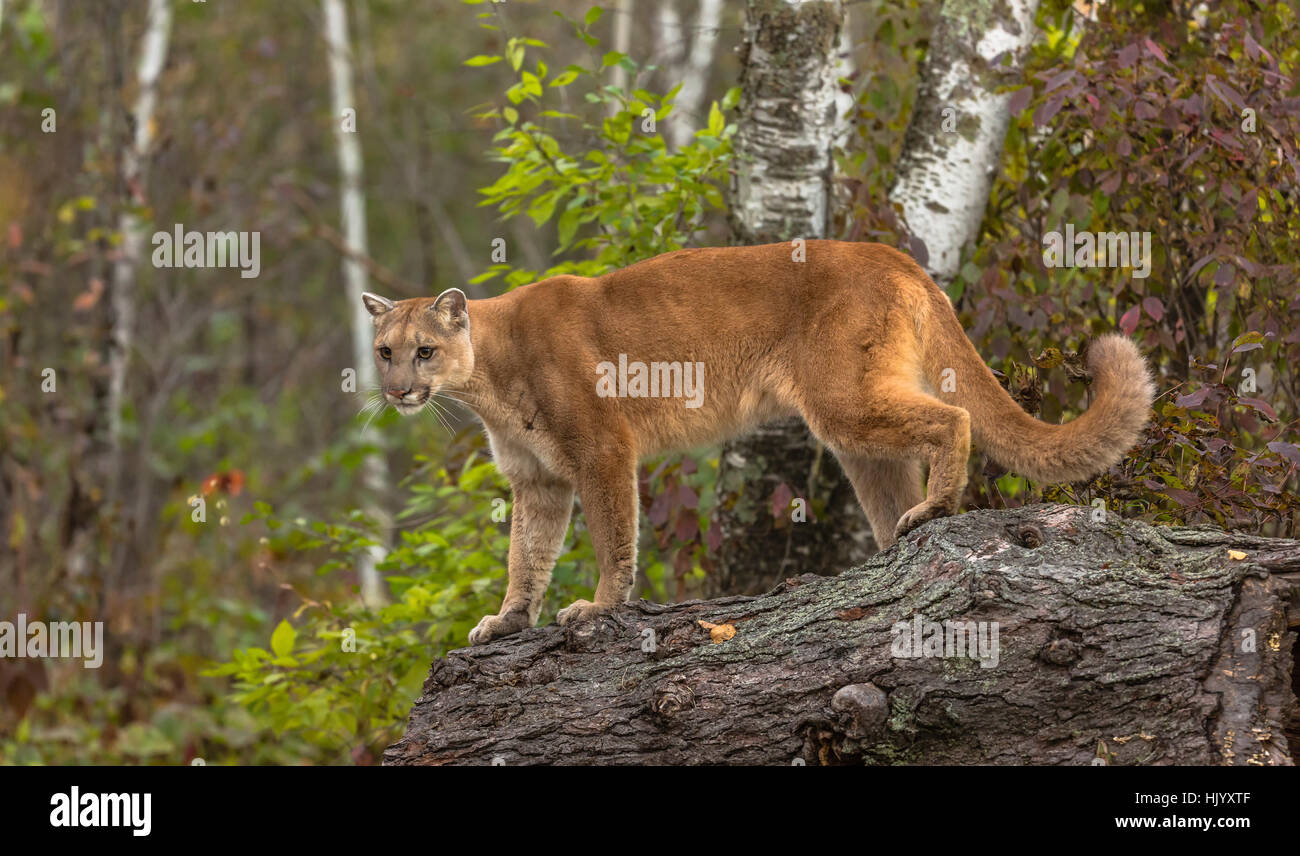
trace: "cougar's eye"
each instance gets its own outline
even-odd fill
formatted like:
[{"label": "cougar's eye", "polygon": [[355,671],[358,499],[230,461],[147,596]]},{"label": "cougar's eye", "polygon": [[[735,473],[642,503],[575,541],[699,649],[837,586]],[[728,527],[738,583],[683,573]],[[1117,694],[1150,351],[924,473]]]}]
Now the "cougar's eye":
[{"label": "cougar's eye", "polygon": [[426,360],[431,358],[434,352],[434,348],[427,346],[418,349],[417,353],[420,359],[424,359]]},{"label": "cougar's eye", "polygon": [[377,350],[381,358],[386,361],[390,360],[391,356],[391,349],[388,347],[382,347]]}]

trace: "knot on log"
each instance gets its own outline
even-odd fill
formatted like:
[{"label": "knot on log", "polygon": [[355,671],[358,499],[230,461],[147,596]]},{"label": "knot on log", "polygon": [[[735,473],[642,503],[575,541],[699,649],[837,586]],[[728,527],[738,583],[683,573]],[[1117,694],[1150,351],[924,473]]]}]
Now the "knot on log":
[{"label": "knot on log", "polygon": [[1046,538],[1042,528],[1035,523],[1023,523],[1014,527],[1010,533],[1014,541],[1024,548],[1033,549],[1040,547],[1045,543]]},{"label": "knot on log", "polygon": [[564,634],[564,649],[572,653],[592,653],[604,651],[610,640],[621,637],[640,636],[640,632],[630,626],[624,616],[615,611],[597,616],[593,619],[569,623],[563,626]]},{"label": "knot on log", "polygon": [[1068,638],[1054,638],[1041,650],[1041,656],[1044,661],[1057,665],[1066,666],[1078,661],[1082,655],[1082,646],[1077,642]]},{"label": "knot on log", "polygon": [[831,709],[836,714],[848,737],[856,739],[861,739],[881,732],[888,717],[889,706],[886,694],[872,683],[848,684],[835,693],[831,701]]},{"label": "knot on log", "polygon": [[683,711],[693,708],[695,703],[694,692],[681,675],[675,675],[659,685],[653,692],[650,701],[651,712],[658,718],[662,720],[668,720]]},{"label": "knot on log", "polygon": [[464,670],[458,670],[447,660],[435,660],[431,665],[430,672],[422,686],[422,693],[429,694],[450,687],[456,684]]}]

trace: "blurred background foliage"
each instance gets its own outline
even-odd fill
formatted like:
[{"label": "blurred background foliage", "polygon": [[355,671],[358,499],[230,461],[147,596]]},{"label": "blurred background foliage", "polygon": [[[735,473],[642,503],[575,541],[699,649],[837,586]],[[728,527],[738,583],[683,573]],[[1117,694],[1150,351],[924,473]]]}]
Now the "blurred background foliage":
[{"label": "blurred background foliage", "polygon": [[[110,454],[107,413],[108,279],[121,242],[120,152],[146,4],[9,0],[0,28],[0,615],[106,622],[107,657],[97,672],[70,661],[0,660],[0,763],[373,763],[394,738],[434,656],[461,645],[479,616],[496,610],[503,589],[510,495],[467,414],[451,410],[439,421],[379,415],[363,431],[362,400],[339,383],[350,353],[336,215],[338,180],[320,6],[312,1],[178,4],[156,120],[159,134],[139,215],[153,228],[261,231],[262,275],[243,280],[234,269],[141,269],[122,454]],[[1294,536],[1300,292],[1296,261],[1300,41],[1294,11],[1284,3],[1114,3],[1085,8],[1049,1],[1038,12],[1041,35],[1014,101],[1015,116],[978,242],[948,291],[972,339],[1025,408],[1053,422],[1086,405],[1077,352],[1091,335],[1116,328],[1138,337],[1160,374],[1156,418],[1140,449],[1089,486],[1032,485],[974,456],[968,507],[1103,499],[1112,511],[1160,522],[1208,522]],[[398,299],[458,287],[479,298],[559,272],[595,274],[678,246],[723,244],[741,4],[727,4],[697,110],[675,111],[694,4],[685,1],[675,25],[636,3],[630,50],[610,48],[617,13],[561,0],[501,4],[376,2],[349,4],[374,290]],[[938,4],[927,0],[852,2],[844,89],[854,104],[840,158],[836,234],[923,252],[886,199]],[[650,461],[642,470],[643,532],[638,591],[654,600],[692,597],[711,568],[715,449]],[[1079,230],[1152,232],[1151,275],[1136,279],[1128,268],[1045,268],[1042,236],[1069,223]],[[578,514],[541,620],[594,585],[594,561]],[[361,459],[383,453],[392,474],[387,521],[363,515]],[[352,559],[374,545],[386,546],[387,603],[361,603]],[[685,144],[668,144],[664,127],[689,122]],[[56,107],[57,132],[41,132],[45,108]],[[56,391],[42,391],[43,369],[55,368]],[[208,507],[205,523],[193,520],[194,496]]]}]

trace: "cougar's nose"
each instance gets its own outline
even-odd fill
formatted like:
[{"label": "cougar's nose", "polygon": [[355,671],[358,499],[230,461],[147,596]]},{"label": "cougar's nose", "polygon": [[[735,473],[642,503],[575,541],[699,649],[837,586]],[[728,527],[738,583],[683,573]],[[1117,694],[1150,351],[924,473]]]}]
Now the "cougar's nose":
[{"label": "cougar's nose", "polygon": [[387,391],[390,396],[401,398],[403,397],[411,391],[409,388],[405,389],[400,389],[396,387],[389,387]]}]

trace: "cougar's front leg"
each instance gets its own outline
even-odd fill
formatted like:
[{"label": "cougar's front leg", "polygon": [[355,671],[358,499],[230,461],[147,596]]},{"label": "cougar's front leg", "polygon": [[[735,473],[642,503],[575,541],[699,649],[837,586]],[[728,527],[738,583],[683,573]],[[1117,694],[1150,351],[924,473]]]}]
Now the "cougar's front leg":
[{"label": "cougar's front leg", "polygon": [[631,594],[635,573],[638,513],[635,455],[629,449],[607,450],[581,468],[577,487],[586,523],[591,534],[598,565],[599,577],[594,601],[579,600],[558,612],[557,623],[565,624],[594,616],[625,603]]},{"label": "cougar's front leg", "polygon": [[534,480],[512,482],[513,500],[508,567],[508,586],[499,614],[483,617],[469,635],[471,645],[478,645],[535,625],[570,520],[574,490],[567,482]]}]

